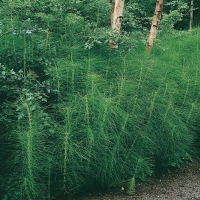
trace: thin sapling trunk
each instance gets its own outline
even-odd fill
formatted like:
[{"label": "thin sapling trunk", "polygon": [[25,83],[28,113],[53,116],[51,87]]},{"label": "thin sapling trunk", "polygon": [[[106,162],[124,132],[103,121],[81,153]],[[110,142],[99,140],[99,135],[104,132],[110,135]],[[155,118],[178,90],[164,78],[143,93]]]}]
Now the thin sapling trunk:
[{"label": "thin sapling trunk", "polygon": [[[111,19],[111,27],[113,31],[114,34],[120,34],[120,30],[123,16],[124,2],[126,0],[113,0],[112,2]],[[118,48],[118,46],[117,42],[110,40],[109,43],[110,48]]]},{"label": "thin sapling trunk", "polygon": [[157,36],[158,29],[161,19],[163,6],[164,0],[157,0],[156,2],[156,6],[153,19],[152,22],[150,32],[148,38],[148,40],[146,44],[146,51],[149,52],[150,52],[152,47],[153,47],[155,39],[156,39],[156,34]]}]

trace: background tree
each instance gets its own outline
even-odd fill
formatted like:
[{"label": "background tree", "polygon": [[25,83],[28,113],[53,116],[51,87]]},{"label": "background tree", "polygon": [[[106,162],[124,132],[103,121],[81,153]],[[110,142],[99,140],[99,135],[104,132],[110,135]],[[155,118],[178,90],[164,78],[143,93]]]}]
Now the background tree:
[{"label": "background tree", "polygon": [[193,17],[194,11],[193,13],[194,7],[194,0],[191,0],[190,5],[190,19],[189,28],[191,31],[193,24],[193,19],[194,15]]},{"label": "background tree", "polygon": [[[121,25],[123,17],[124,1],[126,0],[113,0],[112,2],[111,19],[111,27],[113,31],[114,34],[119,34],[120,32]],[[118,44],[115,42],[111,40],[110,39],[109,44],[110,48],[118,48]]]},{"label": "background tree", "polygon": [[161,20],[162,12],[164,0],[157,0],[156,2],[156,6],[153,19],[152,22],[151,28],[150,31],[146,45],[146,49],[149,51],[153,46],[158,30],[159,25]]}]

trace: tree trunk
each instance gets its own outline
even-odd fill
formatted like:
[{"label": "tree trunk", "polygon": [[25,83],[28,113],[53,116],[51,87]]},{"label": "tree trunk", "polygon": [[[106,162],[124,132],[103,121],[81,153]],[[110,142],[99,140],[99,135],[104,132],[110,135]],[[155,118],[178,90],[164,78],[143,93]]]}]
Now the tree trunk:
[{"label": "tree trunk", "polygon": [[191,0],[190,11],[190,19],[189,28],[191,31],[193,24],[193,16],[194,4],[194,0]]},{"label": "tree trunk", "polygon": [[156,2],[156,6],[153,19],[152,22],[150,32],[148,38],[148,40],[146,44],[146,48],[147,52],[150,52],[156,38],[156,35],[158,31],[158,29],[160,22],[162,14],[162,11],[164,0],[157,0]]},{"label": "tree trunk", "polygon": [[[122,21],[123,16],[124,2],[126,0],[112,0],[112,4],[111,17],[111,27],[113,31],[114,34],[120,34],[121,23]],[[115,42],[111,40],[110,39],[109,44],[110,48],[118,48],[118,44]]]}]

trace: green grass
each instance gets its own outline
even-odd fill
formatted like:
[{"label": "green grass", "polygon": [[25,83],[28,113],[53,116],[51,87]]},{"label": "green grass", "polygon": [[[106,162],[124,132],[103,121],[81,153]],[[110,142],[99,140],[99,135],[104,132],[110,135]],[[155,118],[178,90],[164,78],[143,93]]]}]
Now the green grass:
[{"label": "green grass", "polygon": [[[64,121],[58,121],[63,130],[59,138],[58,152],[60,149],[60,165],[63,165],[62,171],[64,184],[69,191],[83,187],[89,190],[94,189],[94,185],[98,188],[105,188],[119,184],[134,177],[138,180],[143,180],[150,175],[160,173],[172,167],[178,167],[183,163],[190,161],[195,154],[195,143],[198,134],[194,131],[198,120],[199,104],[199,58],[200,52],[198,48],[200,41],[198,28],[191,32],[177,32],[170,36],[163,36],[156,43],[151,55],[145,54],[142,44],[136,51],[126,52],[121,49],[115,51],[99,46],[89,51],[88,56],[82,56],[76,48],[73,51],[73,62],[58,59],[56,69],[53,65],[49,73],[55,75],[52,84],[59,85],[59,98],[57,106],[58,114]],[[60,146],[63,142],[63,151]]]},{"label": "green grass", "polygon": [[[15,155],[20,157],[14,165],[21,167],[17,172],[17,176],[24,180],[28,180],[29,186],[22,184],[24,199],[34,199],[41,189],[45,197],[58,196],[64,193],[68,195],[74,192],[86,191],[90,192],[94,190],[116,186],[124,186],[125,182],[130,181],[128,188],[132,192],[136,183],[140,180],[144,180],[154,174],[159,174],[171,169],[171,167],[179,167],[184,163],[188,162],[197,155],[199,132],[199,94],[200,84],[199,71],[200,44],[199,27],[190,32],[176,32],[171,35],[159,37],[150,55],[144,52],[144,45],[140,44],[135,51],[125,51],[122,46],[117,50],[109,50],[107,46],[95,46],[90,50],[84,50],[79,46],[75,45],[68,49],[68,56],[58,55],[53,64],[47,68],[48,72],[48,79],[52,90],[56,91],[47,104],[40,108],[31,110],[26,102],[24,107],[28,122],[23,123],[19,120],[16,130],[11,134],[15,141],[13,145],[17,148]],[[44,120],[44,114],[48,116],[48,120]],[[13,137],[13,133],[17,133],[17,137]],[[48,127],[44,124],[48,122]],[[35,195],[31,198],[30,194]]]}]

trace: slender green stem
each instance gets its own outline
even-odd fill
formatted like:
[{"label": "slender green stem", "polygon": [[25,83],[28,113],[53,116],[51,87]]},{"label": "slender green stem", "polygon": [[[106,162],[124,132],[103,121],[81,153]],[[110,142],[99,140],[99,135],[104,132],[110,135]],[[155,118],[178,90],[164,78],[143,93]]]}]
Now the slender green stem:
[{"label": "slender green stem", "polygon": [[27,132],[27,159],[28,173],[30,178],[32,178],[33,177],[32,170],[33,163],[32,158],[33,153],[32,152],[33,142],[33,138],[32,123],[31,112],[29,107],[27,103],[25,101],[24,105],[26,109],[28,117],[29,130]]},{"label": "slender green stem", "polygon": [[72,78],[71,82],[72,86],[72,90],[74,91],[74,85],[75,71],[74,64],[73,55],[72,46],[70,46],[70,54],[72,69]]},{"label": "slender green stem", "polygon": [[11,0],[9,0],[10,4],[10,20],[11,28],[12,36],[13,40],[12,40],[15,56],[14,57],[16,61],[16,50],[14,38],[14,32],[13,17],[13,1]]},{"label": "slender green stem", "polygon": [[67,180],[67,158],[68,144],[68,133],[67,131],[64,135],[64,159],[63,168],[63,172],[64,178],[63,176],[64,188],[66,186]]},{"label": "slender green stem", "polygon": [[24,72],[24,78],[26,75],[26,56],[27,52],[26,45],[26,33],[24,33],[24,49],[23,58]]}]

